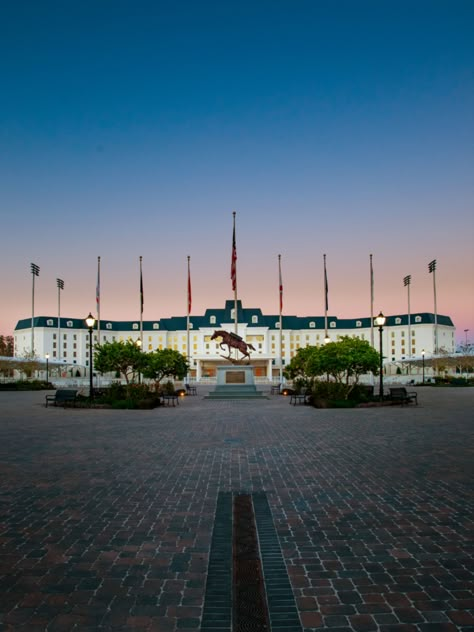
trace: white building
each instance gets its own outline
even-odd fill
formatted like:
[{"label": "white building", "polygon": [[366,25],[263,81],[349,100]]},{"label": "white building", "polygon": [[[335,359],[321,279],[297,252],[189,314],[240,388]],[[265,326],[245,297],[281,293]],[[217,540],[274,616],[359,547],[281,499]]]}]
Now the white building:
[{"label": "white building", "polygon": [[[187,316],[167,318],[143,322],[143,352],[170,347],[190,357],[193,379],[214,378],[217,364],[226,363],[218,340],[211,341],[211,337],[216,328],[235,332],[234,315],[234,301],[227,300],[224,308],[207,309],[204,316],[190,316],[189,353],[187,347]],[[89,333],[84,320],[75,318],[61,318],[58,328],[58,318],[51,316],[34,317],[33,330],[31,318],[20,320],[15,328],[14,337],[15,356],[20,357],[31,354],[32,339],[35,358],[44,359],[47,353],[52,364],[61,361],[76,373],[83,376],[89,364]],[[427,358],[435,354],[436,338],[438,351],[455,353],[455,328],[450,317],[428,313],[388,315],[382,334],[384,363],[397,363],[420,357],[423,349]],[[259,308],[245,308],[237,301],[238,335],[256,348],[252,355],[252,363],[256,377],[271,379],[278,376],[281,367],[279,315],[264,315]],[[282,316],[282,354],[283,366],[287,365],[300,347],[324,344],[326,333],[324,316],[287,316]],[[370,316],[357,319],[340,319],[334,316],[327,316],[327,333],[330,340],[334,341],[343,336],[359,337],[370,342],[373,335],[374,347],[379,351],[379,332],[377,327],[372,328]],[[140,336],[140,321],[117,321],[101,319],[100,331],[94,330],[93,343],[111,341],[139,340]]]}]

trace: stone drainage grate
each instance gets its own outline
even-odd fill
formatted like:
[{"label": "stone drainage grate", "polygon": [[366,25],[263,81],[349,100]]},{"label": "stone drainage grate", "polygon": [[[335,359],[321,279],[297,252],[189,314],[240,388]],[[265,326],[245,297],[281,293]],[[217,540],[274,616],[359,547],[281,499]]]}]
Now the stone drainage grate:
[{"label": "stone drainage grate", "polygon": [[301,632],[302,628],[267,498],[265,492],[249,494],[244,492],[225,492],[218,495],[211,547],[201,632]]}]

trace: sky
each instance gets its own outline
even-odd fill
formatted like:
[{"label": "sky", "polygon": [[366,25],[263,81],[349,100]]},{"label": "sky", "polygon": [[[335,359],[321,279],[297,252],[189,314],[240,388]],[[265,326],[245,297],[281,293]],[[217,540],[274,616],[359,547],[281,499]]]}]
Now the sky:
[{"label": "sky", "polygon": [[64,279],[60,316],[82,318],[96,308],[97,257],[101,256],[101,319],[139,320],[139,256],[143,257],[144,321],[186,314],[187,256],[191,258],[192,314],[199,315],[233,298],[230,274],[233,210],[236,214],[238,297],[245,307],[259,307],[266,314],[279,314],[278,254],[282,254],[283,314],[324,316],[324,253],[327,263],[329,314],[343,319],[370,316],[370,253],[373,257],[375,311],[390,315],[408,312],[408,293],[402,278],[411,274],[410,313],[434,311],[434,284],[427,264],[436,258],[437,313],[452,317],[458,341],[474,341],[474,36],[474,3],[470,0],[357,0],[178,0],[174,2],[155,0],[20,0],[0,3],[0,203],[2,235],[0,254],[0,334],[11,335],[18,320],[32,315],[32,261],[41,268],[35,283],[35,315],[58,315],[57,277]]}]

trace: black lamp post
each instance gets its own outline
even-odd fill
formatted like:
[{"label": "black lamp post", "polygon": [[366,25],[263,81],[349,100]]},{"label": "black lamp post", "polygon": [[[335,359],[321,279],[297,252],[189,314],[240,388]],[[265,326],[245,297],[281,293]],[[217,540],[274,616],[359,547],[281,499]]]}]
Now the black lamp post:
[{"label": "black lamp post", "polygon": [[45,354],[46,364],[46,382],[48,385],[49,381],[49,353]]},{"label": "black lamp post", "polygon": [[90,378],[89,387],[89,395],[90,403],[92,406],[93,396],[93,335],[93,329],[96,321],[90,312],[85,321],[89,331],[89,353],[90,369],[89,374]]},{"label": "black lamp post", "polygon": [[380,401],[383,401],[383,344],[382,337],[383,327],[385,324],[386,318],[381,311],[375,319],[375,323],[378,327],[379,331],[379,352],[380,356],[379,377],[379,397]]},{"label": "black lamp post", "polygon": [[421,352],[422,358],[422,383],[424,386],[425,382],[425,351],[424,348]]}]

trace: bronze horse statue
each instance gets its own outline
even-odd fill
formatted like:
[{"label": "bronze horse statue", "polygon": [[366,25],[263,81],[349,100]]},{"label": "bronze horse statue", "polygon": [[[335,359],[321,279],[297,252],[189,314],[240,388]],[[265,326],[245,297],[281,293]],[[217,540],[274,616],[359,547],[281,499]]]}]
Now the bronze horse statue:
[{"label": "bronze horse statue", "polygon": [[249,350],[255,351],[255,348],[250,343],[246,343],[239,335],[223,330],[215,330],[210,340],[214,340],[217,338],[222,338],[222,340],[219,344],[220,348],[224,350],[224,345],[228,346],[228,354],[227,359],[232,360],[231,355],[231,348],[235,348],[242,353],[244,358],[248,357],[248,365],[250,362],[250,355]]}]

